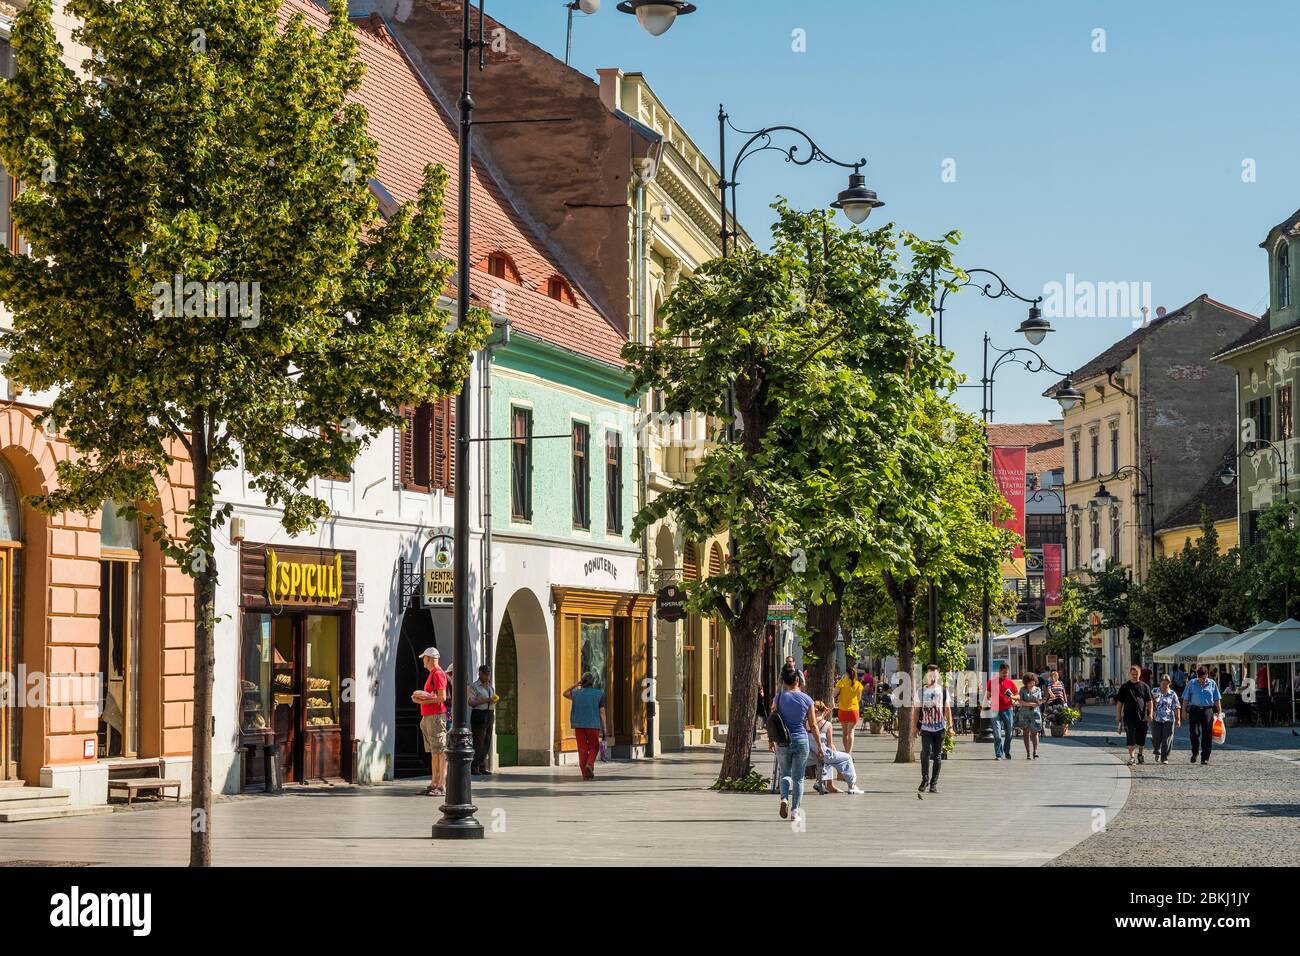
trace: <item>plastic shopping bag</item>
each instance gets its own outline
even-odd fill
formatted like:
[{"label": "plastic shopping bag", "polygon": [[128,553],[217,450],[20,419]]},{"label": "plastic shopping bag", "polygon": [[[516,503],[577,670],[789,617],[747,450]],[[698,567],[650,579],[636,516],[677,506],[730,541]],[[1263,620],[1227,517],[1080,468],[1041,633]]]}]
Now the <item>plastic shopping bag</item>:
[{"label": "plastic shopping bag", "polygon": [[599,757],[600,762],[609,762],[610,757],[609,754],[609,748],[606,740],[602,737],[600,744]]},{"label": "plastic shopping bag", "polygon": [[1219,744],[1224,743],[1226,739],[1226,725],[1222,715],[1216,715],[1213,722],[1212,729],[1212,735],[1214,743]]}]

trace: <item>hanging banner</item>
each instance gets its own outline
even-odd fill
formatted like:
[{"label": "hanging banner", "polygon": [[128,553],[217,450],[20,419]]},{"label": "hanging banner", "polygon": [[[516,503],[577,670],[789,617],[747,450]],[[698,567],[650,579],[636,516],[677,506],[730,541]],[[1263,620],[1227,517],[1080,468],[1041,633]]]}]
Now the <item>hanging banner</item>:
[{"label": "hanging banner", "polygon": [[992,452],[992,464],[994,480],[999,492],[1011,507],[1012,513],[1008,520],[999,522],[998,526],[1014,532],[1020,539],[1008,559],[1003,562],[1002,577],[1022,579],[1026,577],[1024,541],[1026,531],[1025,504],[1027,450],[1024,446],[1012,447],[993,447]]},{"label": "hanging banner", "polygon": [[1044,599],[1046,607],[1055,607],[1060,605],[1063,570],[1063,563],[1064,545],[1057,543],[1043,543],[1043,552]]}]

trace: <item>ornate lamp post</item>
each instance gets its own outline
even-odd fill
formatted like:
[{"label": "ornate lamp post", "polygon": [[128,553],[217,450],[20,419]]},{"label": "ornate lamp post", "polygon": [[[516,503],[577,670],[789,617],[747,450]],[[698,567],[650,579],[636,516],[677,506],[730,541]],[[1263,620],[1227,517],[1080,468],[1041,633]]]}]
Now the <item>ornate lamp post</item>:
[{"label": "ornate lamp post", "polygon": [[1149,554],[1150,560],[1154,561],[1156,554],[1156,541],[1154,515],[1153,482],[1149,473],[1135,464],[1123,466],[1111,474],[1099,479],[1099,486],[1092,499],[1098,506],[1116,503],[1119,499],[1107,490],[1104,482],[1120,480],[1136,475],[1145,483],[1146,492],[1135,491],[1133,497],[1138,500],[1145,496],[1147,500],[1149,515],[1149,533],[1150,541]]},{"label": "ornate lamp post", "polygon": [[1276,444],[1265,439],[1256,439],[1234,455],[1227,456],[1218,474],[1224,486],[1230,486],[1239,479],[1236,463],[1245,455],[1250,455],[1252,460],[1264,451],[1270,452],[1279,464],[1279,475],[1283,499],[1289,498],[1289,466],[1285,442]]},{"label": "ornate lamp post", "polygon": [[[456,401],[456,470],[458,486],[454,502],[453,640],[454,673],[452,727],[449,736],[446,801],[440,808],[442,816],[431,828],[434,839],[475,839],[484,837],[484,828],[475,816],[469,770],[473,755],[472,734],[469,725],[468,688],[472,654],[468,573],[471,469],[469,464],[471,385],[467,376]],[[484,55],[487,44],[483,37],[485,0],[478,0],[479,36],[475,38],[472,28],[473,0],[462,0],[462,26],[460,40],[462,85],[459,99],[458,152],[458,181],[457,322],[462,328],[468,319],[470,292],[471,186],[471,148],[474,102],[470,92],[471,58],[477,49],[480,71],[485,67]],[[655,36],[665,31],[677,14],[694,12],[693,4],[658,0],[625,0],[618,9],[637,13],[642,25]],[[656,33],[652,26],[660,26],[663,12],[649,9],[642,15],[636,8],[674,7],[666,25]],[[599,0],[577,0],[577,9],[594,13],[599,6]]]}]

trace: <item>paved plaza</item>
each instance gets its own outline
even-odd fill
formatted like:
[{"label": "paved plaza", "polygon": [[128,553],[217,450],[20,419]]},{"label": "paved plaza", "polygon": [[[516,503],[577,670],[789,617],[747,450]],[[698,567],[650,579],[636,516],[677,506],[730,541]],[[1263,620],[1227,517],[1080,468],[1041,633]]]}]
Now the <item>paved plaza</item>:
[{"label": "paved plaza", "polygon": [[[489,832],[482,842],[433,842],[429,836],[439,800],[420,795],[427,778],[377,786],[297,789],[276,797],[246,796],[219,800],[214,811],[213,852],[217,865],[365,865],[416,866],[433,864],[766,865],[804,854],[809,861],[836,859],[871,865],[1043,865],[1090,837],[1102,813],[1107,821],[1119,814],[1130,793],[1130,771],[1114,755],[1080,740],[1044,740],[1040,761],[992,761],[990,745],[977,745],[964,736],[942,770],[941,793],[918,800],[919,765],[892,764],[894,738],[859,735],[855,753],[863,796],[807,794],[805,831],[797,832],[777,815],[777,799],[767,794],[718,794],[706,789],[715,777],[721,747],[698,748],[652,760],[598,765],[598,779],[582,783],[575,768],[512,768],[474,786],[478,816]],[[108,865],[185,865],[188,852],[188,809],[183,803],[90,817],[0,825],[0,863],[19,860]],[[755,753],[755,766],[769,774],[772,760],[765,750]]]}]

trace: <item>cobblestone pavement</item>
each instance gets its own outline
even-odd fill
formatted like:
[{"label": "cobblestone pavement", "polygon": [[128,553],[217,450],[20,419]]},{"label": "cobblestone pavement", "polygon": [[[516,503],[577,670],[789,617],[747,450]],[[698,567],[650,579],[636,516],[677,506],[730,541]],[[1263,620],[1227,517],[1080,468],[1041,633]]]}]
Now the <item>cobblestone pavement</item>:
[{"label": "cobblestone pavement", "polygon": [[[863,795],[806,796],[806,827],[800,831],[778,817],[776,798],[766,794],[718,794],[706,789],[717,774],[720,747],[697,748],[651,760],[598,765],[598,779],[584,784],[573,767],[514,767],[473,784],[479,819],[489,831],[484,841],[434,842],[429,837],[440,801],[419,795],[428,778],[376,786],[297,789],[276,797],[248,796],[219,801],[214,808],[214,857],[218,865],[296,866],[379,865],[760,865],[841,860],[870,865],[1041,865],[1090,835],[1093,818],[1118,812],[1129,792],[1129,770],[1112,756],[1072,740],[1044,740],[1039,761],[994,762],[991,747],[963,737],[942,770],[940,793],[918,801],[919,766],[892,763],[896,740],[859,733],[854,751]],[[184,865],[188,855],[188,807],[171,805],[127,813],[0,825],[0,861],[84,861],[101,865]],[[766,750],[755,752],[755,766],[766,776],[772,769]]]},{"label": "cobblestone pavement", "polygon": [[[1186,727],[1179,729],[1168,766],[1145,763],[1132,768],[1132,790],[1125,806],[1103,832],[1094,835],[1047,864],[1053,866],[1262,866],[1295,865],[1300,851],[1300,740],[1289,728],[1249,729],[1228,728],[1227,744],[1215,747],[1209,765],[1191,764]],[[1123,735],[1115,733],[1112,709],[1087,708],[1083,723],[1072,728],[1071,736],[1126,760]]]}]

